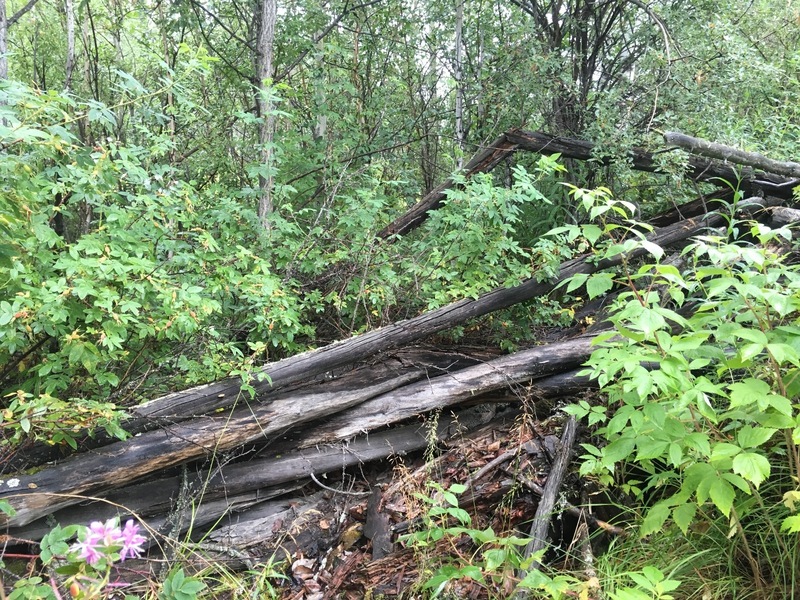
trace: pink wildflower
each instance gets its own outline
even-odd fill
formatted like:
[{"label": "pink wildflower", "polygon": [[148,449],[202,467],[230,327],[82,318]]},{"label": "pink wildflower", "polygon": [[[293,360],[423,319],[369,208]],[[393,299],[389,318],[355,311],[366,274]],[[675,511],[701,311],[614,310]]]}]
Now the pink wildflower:
[{"label": "pink wildflower", "polygon": [[98,542],[102,542],[104,546],[110,546],[119,545],[121,534],[117,524],[117,519],[110,519],[103,523],[98,521],[90,524],[89,529],[88,538],[97,540]]},{"label": "pink wildflower", "polygon": [[97,546],[97,542],[91,538],[86,538],[88,540],[80,541],[74,545],[72,549],[80,551],[79,558],[84,559],[88,564],[92,565],[99,561],[101,555],[98,551]]},{"label": "pink wildflower", "polygon": [[143,545],[146,541],[145,537],[139,534],[139,526],[132,519],[127,521],[124,529],[120,529],[117,518],[108,520],[104,523],[98,521],[91,523],[77,543],[72,546],[72,550],[80,552],[78,557],[93,565],[98,562],[102,557],[107,556],[119,549],[120,560],[133,557],[139,557],[143,551]]},{"label": "pink wildflower", "polygon": [[139,557],[143,551],[143,545],[146,540],[145,537],[139,534],[139,526],[134,521],[129,519],[126,523],[124,528],[121,533],[122,548],[120,552],[120,559],[124,560],[129,557]]}]

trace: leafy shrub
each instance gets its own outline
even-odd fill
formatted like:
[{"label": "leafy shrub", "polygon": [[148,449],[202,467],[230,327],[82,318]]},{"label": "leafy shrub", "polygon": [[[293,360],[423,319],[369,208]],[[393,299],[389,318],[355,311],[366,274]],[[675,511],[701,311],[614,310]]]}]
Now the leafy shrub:
[{"label": "leafy shrub", "polygon": [[[598,380],[609,401],[605,410],[582,403],[569,410],[603,425],[597,432],[606,442],[604,446],[585,444],[581,474],[593,474],[608,485],[617,481],[638,500],[650,503],[640,529],[641,536],[658,532],[670,518],[685,535],[696,520],[713,508],[727,520],[758,582],[765,567],[778,585],[791,585],[800,561],[793,538],[800,529],[795,502],[800,464],[800,413],[796,399],[800,390],[800,270],[778,250],[792,237],[789,232],[731,221],[727,234],[745,230],[758,244],[705,235],[682,251],[686,270],[659,261],[613,276],[607,273],[596,276],[625,289],[613,304],[610,320],[615,329],[599,338],[586,372]],[[770,542],[762,545],[747,524],[756,520],[771,531]],[[636,468],[636,477],[626,476],[626,465]],[[583,277],[577,285],[591,286],[592,278]]]}]

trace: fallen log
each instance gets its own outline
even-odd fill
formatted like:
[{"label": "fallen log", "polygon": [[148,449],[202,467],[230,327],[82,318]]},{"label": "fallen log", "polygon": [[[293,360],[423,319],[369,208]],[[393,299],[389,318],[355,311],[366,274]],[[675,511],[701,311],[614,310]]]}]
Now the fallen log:
[{"label": "fallen log", "polygon": [[[560,442],[560,447],[558,453],[543,489],[537,510],[530,529],[529,536],[530,540],[524,549],[524,558],[529,558],[545,548],[547,541],[547,535],[550,522],[554,516],[553,512],[560,489],[568,467],[571,461],[572,449],[575,442],[577,430],[577,420],[572,414],[567,420]],[[536,561],[530,566],[529,570],[538,569],[540,563]],[[520,579],[525,578],[526,572],[522,571]]]},{"label": "fallen log", "polygon": [[[300,442],[306,446],[345,439],[433,409],[456,404],[467,398],[534,377],[574,368],[589,356],[591,338],[584,338],[532,349],[461,370],[456,378],[439,376],[415,385],[403,385],[419,376],[412,373],[358,391],[293,396],[262,405],[236,409],[226,416],[202,417],[161,430],[151,431],[100,449],[74,456],[55,466],[44,469],[33,475],[22,475],[16,478],[17,488],[0,488],[17,512],[9,521],[10,526],[19,527],[62,507],[79,502],[82,496],[93,495],[130,483],[150,473],[255,442],[265,442],[300,425],[339,413],[353,406],[364,405],[361,410],[333,419],[330,426],[320,426]],[[364,404],[368,399],[382,395],[378,403]],[[228,481],[225,488],[231,493],[236,490]],[[399,387],[398,394],[386,393]]]},{"label": "fallen log", "polygon": [[[751,193],[755,187],[767,193],[787,199],[791,197],[792,187],[798,183],[775,172],[763,171],[748,166],[738,170],[726,164],[702,159],[695,156],[688,156],[686,175],[696,181],[725,181],[734,185],[741,180],[741,189]],[[513,129],[506,133],[506,139],[516,144],[518,149],[550,154],[559,153],[564,157],[585,160],[595,159],[593,153],[595,145],[588,141],[550,136],[539,132],[532,132],[519,129]],[[640,148],[633,148],[627,152],[633,169],[656,173],[662,170],[656,158],[656,154]],[[601,157],[599,164],[610,164],[611,159]]]},{"label": "fallen log", "polygon": [[800,183],[800,163],[789,161],[778,161],[757,153],[745,151],[729,146],[694,137],[677,132],[666,131],[663,138],[667,144],[679,147],[690,153],[741,165],[765,172],[793,178],[793,181],[787,181],[785,185],[793,187]]},{"label": "fallen log", "polygon": [[359,433],[402,421],[418,414],[437,410],[460,403],[490,391],[511,386],[555,372],[574,369],[586,361],[591,353],[593,336],[587,336],[525,350],[450,374],[443,375],[432,380],[419,382],[376,397],[359,405],[355,409],[344,411],[316,428],[302,440],[302,445],[314,445],[338,439],[346,439]]},{"label": "fallen log", "polygon": [[[256,379],[252,384],[259,400],[264,400],[284,386],[313,378],[319,375],[392,349],[404,346],[467,321],[549,293],[565,280],[577,274],[589,274],[617,265],[647,253],[643,248],[595,263],[586,256],[566,261],[560,265],[558,277],[548,281],[541,281],[534,277],[512,288],[499,288],[473,299],[464,299],[413,318],[395,323],[363,334],[269,364],[256,373]],[[242,381],[231,378],[219,382],[178,392],[153,400],[134,409],[139,421],[156,420],[162,418],[177,421],[199,413],[198,406],[205,413],[230,407],[239,397]],[[683,241],[707,227],[711,227],[723,222],[719,214],[701,218],[688,219],[653,232],[646,238],[653,244],[667,246]]]},{"label": "fallen log", "polygon": [[[585,140],[554,136],[540,132],[529,131],[515,127],[503,134],[473,157],[465,167],[464,176],[469,177],[479,172],[488,172],[514,151],[523,150],[548,155],[559,154],[565,158],[587,161],[593,160],[602,165],[611,165],[612,158],[595,156],[593,143]],[[687,176],[696,181],[726,181],[733,185],[741,180],[743,190],[753,193],[754,187],[785,199],[791,197],[791,188],[799,182],[781,177],[780,171],[758,171],[758,166],[737,170],[727,165],[690,156],[687,162]],[[448,189],[453,188],[455,181],[451,178],[432,191],[410,209],[384,228],[377,236],[387,238],[395,235],[405,235],[422,224],[427,218],[427,213],[440,207]],[[627,153],[633,169],[654,173],[661,172],[661,167],[656,158],[656,154],[640,148],[632,148]],[[690,210],[686,217],[697,216],[709,211]]]},{"label": "fallen log", "polygon": [[[312,446],[296,438],[269,447],[270,456],[215,467],[188,475],[188,482],[181,482],[183,475],[178,474],[115,489],[98,499],[82,498],[80,503],[56,510],[52,513],[55,520],[64,525],[134,515],[143,519],[152,530],[161,530],[167,514],[173,510],[183,487],[191,493],[190,504],[194,507],[204,506],[204,520],[192,519],[195,528],[222,517],[229,509],[228,505],[215,503],[226,498],[232,508],[243,502],[255,500],[264,501],[293,490],[307,483],[310,475],[319,475],[421,450],[431,443],[432,433],[428,427],[414,424],[408,426],[360,436],[352,441]],[[524,389],[525,397],[542,398],[571,395],[594,385],[586,376],[579,376],[576,370],[535,380]],[[471,428],[463,411],[438,420],[435,437],[442,441]],[[24,526],[12,527],[11,532],[16,538],[39,540],[52,528],[50,517],[38,519]],[[508,402],[519,398],[506,396],[487,400]]]},{"label": "fallen log", "polygon": [[[419,378],[435,376],[451,369],[459,369],[495,357],[497,353],[486,352],[467,354],[463,352],[448,352],[422,347],[397,349],[389,355],[380,355],[378,359],[359,367],[328,373],[317,381],[285,386],[271,395],[271,399],[285,398],[291,395],[343,392],[366,387],[415,372]],[[187,413],[177,413],[178,407],[171,404],[171,398],[180,397],[180,408],[184,407],[186,398],[181,396],[182,392],[162,397],[129,410],[133,417],[125,422],[125,429],[131,435],[169,426],[212,412],[225,397],[214,396],[212,384],[185,391],[190,393],[207,387],[213,391],[197,395],[197,402]],[[2,465],[2,473],[19,472],[31,467],[64,459],[62,449],[41,443],[18,451],[13,459]],[[75,435],[81,452],[114,443],[118,440],[100,432],[91,437],[86,432]],[[242,404],[248,398],[241,398]]]}]

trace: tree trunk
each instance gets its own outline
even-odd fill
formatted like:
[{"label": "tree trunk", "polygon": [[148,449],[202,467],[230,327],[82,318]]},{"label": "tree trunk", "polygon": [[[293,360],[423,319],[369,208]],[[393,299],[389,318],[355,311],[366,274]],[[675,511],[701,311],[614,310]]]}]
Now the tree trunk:
[{"label": "tree trunk", "polygon": [[67,45],[67,53],[65,67],[65,78],[64,89],[68,93],[71,89],[75,60],[75,17],[73,0],[65,0],[66,25]]},{"label": "tree trunk", "polygon": [[6,9],[6,0],[0,0],[0,80],[6,80],[8,77],[7,40],[8,24]]},{"label": "tree trunk", "polygon": [[261,0],[256,13],[256,58],[255,62],[256,80],[256,97],[257,115],[260,119],[258,129],[258,136],[261,170],[259,176],[259,191],[257,211],[260,220],[265,229],[270,229],[270,216],[273,210],[272,188],[273,184],[273,146],[275,122],[274,108],[270,99],[273,68],[275,29],[277,18],[277,0]]},{"label": "tree trunk", "polygon": [[463,56],[463,45],[462,41],[463,25],[464,0],[456,0],[455,46],[454,69],[454,76],[456,96],[455,99],[455,125],[456,141],[458,148],[457,168],[461,169],[463,162],[463,153],[465,149],[464,110]]}]

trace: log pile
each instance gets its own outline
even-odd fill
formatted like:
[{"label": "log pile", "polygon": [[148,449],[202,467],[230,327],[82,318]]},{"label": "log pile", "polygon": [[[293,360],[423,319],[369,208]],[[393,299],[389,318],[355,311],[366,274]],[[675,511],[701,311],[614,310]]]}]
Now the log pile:
[{"label": "log pile", "polygon": [[[591,388],[591,382],[577,372],[590,353],[594,331],[571,330],[556,340],[506,355],[483,351],[433,349],[420,344],[436,333],[518,303],[549,294],[574,274],[589,274],[633,260],[645,251],[637,250],[599,262],[585,256],[563,262],[556,278],[542,280],[536,273],[516,287],[497,290],[265,366],[252,383],[256,397],[245,395],[240,380],[230,379],[163,396],[133,409],[125,427],[133,435],[123,442],[100,438],[72,456],[56,460],[46,448],[34,448],[5,467],[0,498],[9,501],[17,513],[6,519],[8,540],[39,540],[54,524],[85,523],[118,515],[133,515],[149,528],[155,551],[169,553],[169,543],[191,531],[194,539],[205,539],[197,550],[245,566],[274,557],[292,562],[295,581],[308,595],[364,589],[391,570],[392,576],[381,583],[383,594],[399,593],[413,572],[413,560],[396,545],[396,536],[420,515],[398,483],[385,475],[387,460],[439,446],[447,450],[439,460],[443,481],[469,481],[469,495],[461,499],[478,514],[496,515],[497,501],[519,481],[527,490],[504,509],[505,527],[534,521],[533,552],[545,544],[552,504],[538,503],[541,495],[553,500],[560,486],[547,476],[551,462],[560,465],[559,480],[565,475],[572,441],[561,447],[558,420],[544,422],[551,414],[546,398],[569,398]],[[680,134],[667,134],[666,142],[698,153],[688,157],[686,175],[697,181],[737,180],[758,216],[777,225],[796,221],[799,213],[788,206],[800,167],[795,163],[781,163],[745,153],[727,152]],[[724,187],[654,217],[647,239],[663,248],[680,247],[696,234],[724,222],[716,208],[731,197],[730,188]],[[491,169],[513,152],[557,153],[580,161],[593,158],[593,146],[588,142],[514,129],[504,134],[466,164],[466,176]],[[387,242],[418,227],[456,183],[450,179],[382,231]],[[654,153],[632,148],[629,159],[634,168],[656,173]],[[403,476],[424,492],[425,471]],[[587,516],[593,526],[620,533],[599,519]],[[574,441],[574,422],[563,436]],[[316,575],[302,578],[305,567]]]}]

